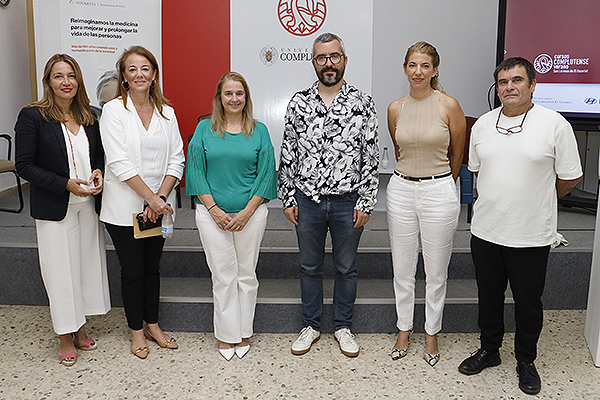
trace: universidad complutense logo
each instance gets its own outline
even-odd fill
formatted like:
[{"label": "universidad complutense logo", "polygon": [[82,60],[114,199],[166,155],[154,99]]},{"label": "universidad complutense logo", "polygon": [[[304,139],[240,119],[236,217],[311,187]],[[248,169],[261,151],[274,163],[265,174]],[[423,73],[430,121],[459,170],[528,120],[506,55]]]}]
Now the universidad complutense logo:
[{"label": "universidad complutense logo", "polygon": [[535,69],[537,73],[544,74],[548,72],[552,69],[553,65],[553,61],[551,56],[547,54],[539,54],[535,59],[533,64]]},{"label": "universidad complutense logo", "polygon": [[283,28],[290,33],[297,36],[306,36],[314,33],[323,25],[327,13],[327,9],[325,0],[279,0],[277,10],[278,14],[278,18]]},{"label": "universidad complutense logo", "polygon": [[272,66],[277,60],[278,53],[276,49],[270,45],[267,45],[261,49],[260,54],[259,56],[261,61],[267,66]]}]

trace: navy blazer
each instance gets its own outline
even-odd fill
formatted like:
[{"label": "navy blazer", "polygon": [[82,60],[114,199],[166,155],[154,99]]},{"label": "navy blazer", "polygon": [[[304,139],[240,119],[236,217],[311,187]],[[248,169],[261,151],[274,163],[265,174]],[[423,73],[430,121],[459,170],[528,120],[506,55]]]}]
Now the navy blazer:
[{"label": "navy blazer", "polygon": [[[30,212],[33,219],[59,221],[65,218],[67,210],[70,194],[66,187],[70,175],[67,148],[60,123],[54,120],[45,120],[38,107],[25,107],[20,112],[15,127],[15,162],[17,171],[20,176],[30,182]],[[104,154],[99,131],[99,125],[96,120],[94,124],[84,127],[90,145],[90,163],[92,171],[96,169],[104,170]],[[95,196],[96,212],[99,214],[101,195]]]}]

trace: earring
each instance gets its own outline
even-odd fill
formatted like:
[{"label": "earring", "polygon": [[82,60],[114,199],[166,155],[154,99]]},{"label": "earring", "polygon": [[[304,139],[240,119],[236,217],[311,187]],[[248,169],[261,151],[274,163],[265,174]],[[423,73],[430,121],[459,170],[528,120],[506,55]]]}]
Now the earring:
[{"label": "earring", "polygon": [[156,86],[156,82],[154,79],[151,84],[151,87],[155,87]]},{"label": "earring", "polygon": [[124,81],[121,82],[123,88],[127,91],[129,90],[129,86],[128,82]]}]

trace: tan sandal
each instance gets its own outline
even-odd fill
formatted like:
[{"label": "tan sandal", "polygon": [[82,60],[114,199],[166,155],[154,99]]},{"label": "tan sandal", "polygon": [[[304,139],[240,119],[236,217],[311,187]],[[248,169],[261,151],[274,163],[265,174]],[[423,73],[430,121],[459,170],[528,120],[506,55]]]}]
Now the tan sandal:
[{"label": "tan sandal", "polygon": [[150,351],[148,346],[144,346],[146,347],[139,347],[135,349],[131,348],[131,350],[132,354],[141,359],[146,359]]},{"label": "tan sandal", "polygon": [[178,346],[175,339],[171,337],[162,341],[157,340],[145,327],[144,329],[144,334],[147,340],[150,340],[156,342],[160,347],[165,348],[172,349],[176,349],[179,347]]}]

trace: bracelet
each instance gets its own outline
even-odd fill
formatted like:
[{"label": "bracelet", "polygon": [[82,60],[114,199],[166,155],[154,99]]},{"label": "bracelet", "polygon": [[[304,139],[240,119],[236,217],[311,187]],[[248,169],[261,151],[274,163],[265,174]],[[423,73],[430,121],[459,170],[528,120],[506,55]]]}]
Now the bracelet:
[{"label": "bracelet", "polygon": [[159,195],[159,196],[166,204],[167,200],[167,197],[163,195]]},{"label": "bracelet", "polygon": [[215,202],[212,206],[207,209],[208,212],[213,208],[217,206],[217,205]]}]

